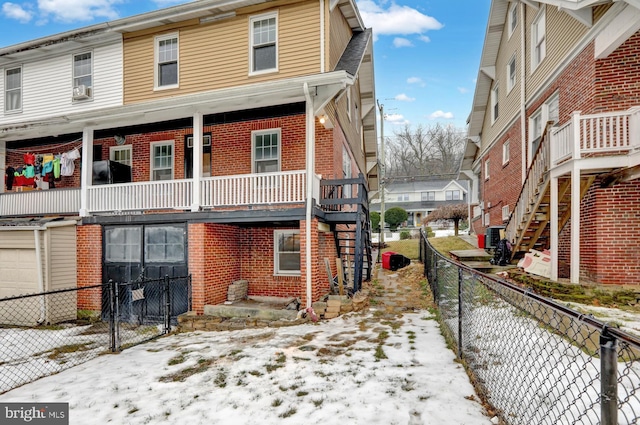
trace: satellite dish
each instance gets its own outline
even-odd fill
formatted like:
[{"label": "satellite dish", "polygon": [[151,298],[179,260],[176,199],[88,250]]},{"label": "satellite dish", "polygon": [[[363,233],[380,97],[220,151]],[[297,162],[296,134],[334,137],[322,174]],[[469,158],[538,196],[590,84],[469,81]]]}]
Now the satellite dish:
[{"label": "satellite dish", "polygon": [[126,140],[124,136],[120,135],[116,135],[115,134],[114,139],[117,145],[122,145],[124,144]]}]

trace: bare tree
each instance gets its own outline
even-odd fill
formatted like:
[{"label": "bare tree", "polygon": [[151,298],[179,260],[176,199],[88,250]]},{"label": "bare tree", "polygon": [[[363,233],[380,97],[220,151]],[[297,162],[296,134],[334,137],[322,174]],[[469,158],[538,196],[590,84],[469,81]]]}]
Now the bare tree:
[{"label": "bare tree", "polygon": [[386,155],[387,161],[385,174],[389,177],[408,176],[423,176],[449,174],[457,174],[464,149],[464,132],[452,126],[444,126],[436,124],[428,128],[419,125],[413,130],[408,124],[394,133],[394,137],[387,144]]}]

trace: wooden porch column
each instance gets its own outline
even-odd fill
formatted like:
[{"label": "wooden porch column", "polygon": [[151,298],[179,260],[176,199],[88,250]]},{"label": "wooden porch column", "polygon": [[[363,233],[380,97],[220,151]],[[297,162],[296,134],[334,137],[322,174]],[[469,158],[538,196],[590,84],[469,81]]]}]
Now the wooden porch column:
[{"label": "wooden porch column", "polygon": [[558,277],[559,239],[558,206],[558,180],[557,176],[550,176],[550,240],[551,262],[551,278],[553,281],[557,281]]},{"label": "wooden porch column", "polygon": [[191,211],[195,212],[199,211],[202,203],[200,187],[201,183],[203,166],[202,160],[203,150],[203,116],[201,112],[196,112],[193,116],[193,176],[192,199]]},{"label": "wooden porch column", "polygon": [[581,172],[576,160],[574,161],[571,173],[571,252],[570,279],[571,283],[579,283],[580,259],[580,194],[581,190],[580,185]]},{"label": "wooden porch column", "polygon": [[90,215],[88,200],[89,189],[92,185],[93,163],[93,147],[94,133],[92,128],[86,127],[83,131],[82,158],[81,183],[81,205],[79,213],[80,216],[85,217]]}]

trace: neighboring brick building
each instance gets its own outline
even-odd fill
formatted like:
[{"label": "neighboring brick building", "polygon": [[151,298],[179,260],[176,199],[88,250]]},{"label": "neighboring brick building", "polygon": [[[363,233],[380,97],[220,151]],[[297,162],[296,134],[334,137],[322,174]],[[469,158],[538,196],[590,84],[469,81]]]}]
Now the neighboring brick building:
[{"label": "neighboring brick building", "polygon": [[[25,155],[34,154],[44,183],[22,178],[0,191],[0,214],[4,217],[81,216],[77,231],[77,285],[88,286],[116,280],[192,275],[191,309],[201,315],[205,305],[225,302],[228,286],[238,279],[248,280],[248,295],[300,298],[304,307],[330,291],[324,259],[329,258],[335,274],[335,257],[349,258],[344,266],[352,266],[356,291],[371,268],[367,192],[377,189],[377,156],[372,32],[364,27],[354,1],[275,0],[240,1],[201,0],[0,49],[0,68],[5,82],[17,75],[22,83],[18,90],[1,87],[5,95],[0,100],[0,161],[4,168],[25,169]],[[73,172],[46,172],[48,157],[72,158]],[[80,310],[100,310],[103,297],[98,290],[77,300]],[[355,245],[340,244],[345,232],[356,238]]]},{"label": "neighboring brick building", "polygon": [[[515,259],[531,249],[550,249],[552,257],[552,278],[565,277],[576,283],[585,280],[606,284],[640,284],[640,154],[640,107],[640,11],[634,1],[609,2],[563,1],[517,2],[501,0],[492,3],[468,133],[469,139],[464,164],[465,174],[477,180],[479,203],[474,207],[473,229],[481,234],[487,226],[506,225],[506,236],[513,243]],[[562,269],[571,270],[563,276]]]}]

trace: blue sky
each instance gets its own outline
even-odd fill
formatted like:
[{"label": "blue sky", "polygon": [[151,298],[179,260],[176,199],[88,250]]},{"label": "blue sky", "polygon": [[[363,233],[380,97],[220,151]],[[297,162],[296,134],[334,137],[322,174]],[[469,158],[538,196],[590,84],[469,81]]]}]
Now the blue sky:
[{"label": "blue sky", "polygon": [[[373,28],[375,38],[374,59],[376,78],[376,96],[384,106],[386,115],[385,134],[404,125],[432,125],[438,122],[464,128],[470,110],[489,8],[490,0],[356,0],[366,26]],[[25,41],[97,23],[137,14],[185,2],[178,0],[15,0],[9,2],[0,0],[0,48]]]}]

